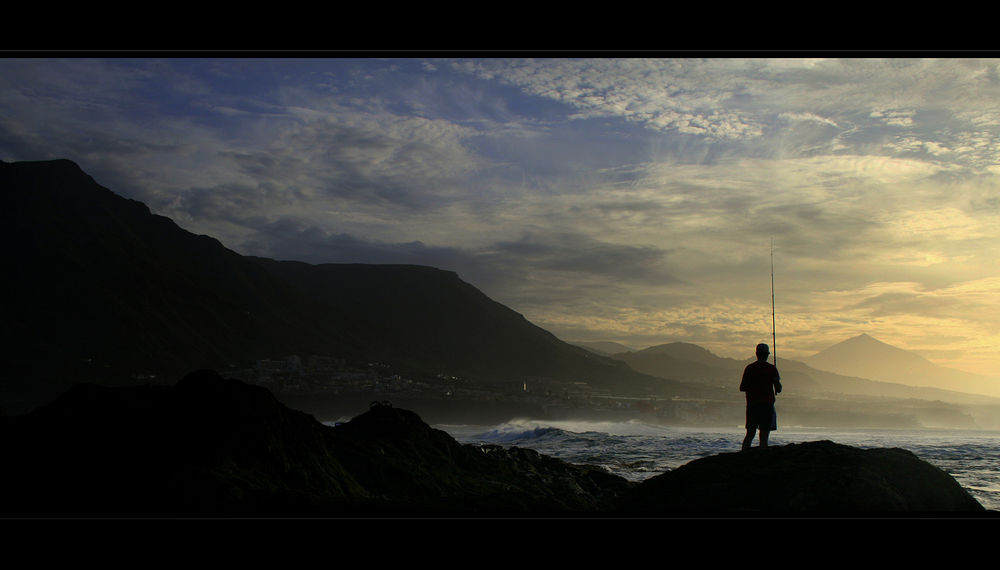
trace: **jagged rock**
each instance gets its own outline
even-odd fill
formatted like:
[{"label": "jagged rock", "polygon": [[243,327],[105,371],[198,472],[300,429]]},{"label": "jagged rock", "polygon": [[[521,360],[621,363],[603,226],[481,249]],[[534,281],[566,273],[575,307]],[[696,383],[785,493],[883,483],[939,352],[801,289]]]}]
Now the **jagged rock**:
[{"label": "jagged rock", "polygon": [[474,512],[507,513],[529,511],[605,511],[611,509],[618,494],[632,487],[632,483],[596,467],[575,465],[528,450],[513,448],[497,450],[498,446],[461,445],[445,432],[430,427],[411,411],[378,405],[348,423],[333,430],[337,447],[336,456],[349,472],[365,484],[367,489],[389,501],[377,507],[440,512]]},{"label": "jagged rock", "polygon": [[699,459],[645,481],[624,497],[621,506],[623,511],[666,513],[803,513],[822,514],[878,512],[984,512],[984,508],[949,474],[917,457],[910,451],[895,448],[860,449],[827,441],[817,441],[764,448],[755,447],[745,452],[725,453]]},{"label": "jagged rock", "polygon": [[610,509],[617,494],[633,484],[592,467],[578,466],[532,453],[498,453],[460,444],[444,432],[430,427],[411,411],[379,406],[338,427],[326,427],[307,414],[286,408],[266,389],[228,380],[207,369],[189,375],[172,387],[109,388],[91,384],[76,385],[52,403],[24,416],[2,418],[0,432],[8,453],[0,484],[6,491],[4,516],[362,516],[368,514],[438,512],[485,513],[535,511],[596,511]]}]

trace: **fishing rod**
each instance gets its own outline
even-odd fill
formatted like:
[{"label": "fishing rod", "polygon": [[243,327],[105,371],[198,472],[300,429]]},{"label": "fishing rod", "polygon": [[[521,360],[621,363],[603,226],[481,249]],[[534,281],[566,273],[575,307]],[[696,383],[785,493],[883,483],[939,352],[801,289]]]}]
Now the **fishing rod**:
[{"label": "fishing rod", "polygon": [[776,366],[777,362],[776,353],[776,338],[775,315],[774,279],[773,258],[773,238],[771,238],[771,251],[770,255],[771,261],[771,278],[772,300],[772,353],[774,357],[774,365]]}]

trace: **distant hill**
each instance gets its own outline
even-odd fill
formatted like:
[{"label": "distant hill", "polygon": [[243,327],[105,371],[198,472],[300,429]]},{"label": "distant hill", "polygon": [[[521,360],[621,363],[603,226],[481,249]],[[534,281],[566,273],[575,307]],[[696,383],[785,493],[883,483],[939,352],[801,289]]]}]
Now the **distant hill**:
[{"label": "distant hill", "polygon": [[753,358],[742,361],[730,358],[719,357],[710,351],[696,344],[680,342],[652,346],[636,353],[642,355],[666,355],[675,359],[684,360],[715,368],[719,368],[727,370],[734,369],[741,371]]},{"label": "distant hill", "polygon": [[720,367],[689,360],[667,353],[650,352],[646,349],[638,352],[616,354],[611,357],[627,363],[633,369],[641,372],[666,378],[672,378],[694,380],[721,379],[731,379],[738,376],[742,371],[742,367],[738,370],[727,367]]},{"label": "distant hill", "polygon": [[[882,381],[821,370],[797,360],[780,359],[778,364],[786,394],[817,395],[835,395],[904,398],[935,400],[967,404],[981,402],[983,398],[959,391],[930,387],[919,387],[896,382]],[[686,382],[695,382],[738,389],[743,370],[753,359],[740,360],[720,357],[698,345],[688,343],[676,342],[651,347],[635,352],[614,354],[613,358],[623,361],[636,371],[658,377],[674,379]]]},{"label": "distant hill", "polygon": [[593,342],[569,341],[570,344],[584,348],[590,351],[603,356],[609,356],[620,353],[627,352],[634,352],[635,349],[616,342],[605,341]]},{"label": "distant hill", "polygon": [[1000,378],[993,378],[939,366],[912,352],[889,345],[866,334],[862,334],[823,350],[812,356],[799,359],[811,367],[847,376],[852,376],[913,386],[927,387],[1000,397]]},{"label": "distant hill", "polygon": [[[632,353],[615,354],[613,358],[621,360],[636,371],[660,377],[688,381],[693,381],[720,386],[729,386],[738,389],[744,368],[755,359],[751,358],[742,361],[730,358],[719,357],[705,348],[689,343],[676,342],[655,346]],[[782,361],[779,366],[786,392],[819,392],[827,388],[796,366],[789,365],[788,361]]]},{"label": "distant hill", "polygon": [[0,379],[0,398],[9,412],[13,402],[43,404],[75,382],[134,383],[137,375],[169,383],[198,368],[230,369],[251,366],[256,359],[315,354],[399,365],[430,373],[444,373],[475,379],[520,380],[543,377],[627,388],[664,382],[636,373],[621,363],[564,343],[508,308],[493,301],[453,273],[421,266],[313,265],[242,257],[211,237],[189,233],[164,216],[153,215],[143,203],[114,195],[68,159],[42,162],[0,163],[0,236],[4,274],[0,355],[6,372]]}]

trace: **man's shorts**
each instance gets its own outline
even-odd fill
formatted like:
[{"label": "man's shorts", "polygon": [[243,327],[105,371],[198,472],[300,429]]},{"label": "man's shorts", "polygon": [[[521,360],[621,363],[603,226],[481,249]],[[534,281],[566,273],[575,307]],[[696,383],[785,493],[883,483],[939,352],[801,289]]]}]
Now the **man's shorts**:
[{"label": "man's shorts", "polygon": [[748,402],[746,409],[746,430],[752,430],[773,431],[773,420],[774,404],[767,402]]}]

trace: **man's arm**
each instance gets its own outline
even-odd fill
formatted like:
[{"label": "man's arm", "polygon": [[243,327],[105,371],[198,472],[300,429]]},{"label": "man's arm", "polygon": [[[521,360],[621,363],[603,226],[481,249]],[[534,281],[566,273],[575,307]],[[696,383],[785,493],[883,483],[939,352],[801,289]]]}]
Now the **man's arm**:
[{"label": "man's arm", "polygon": [[782,389],[782,386],[780,382],[780,375],[775,367],[775,376],[773,382],[775,393],[781,393]]}]

